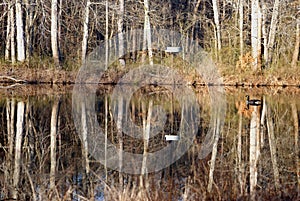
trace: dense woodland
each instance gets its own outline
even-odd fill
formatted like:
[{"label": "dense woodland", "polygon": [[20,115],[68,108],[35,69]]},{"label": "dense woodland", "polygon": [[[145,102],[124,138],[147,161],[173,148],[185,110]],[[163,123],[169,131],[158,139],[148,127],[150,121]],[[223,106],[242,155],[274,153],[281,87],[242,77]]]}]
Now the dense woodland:
[{"label": "dense woodland", "polygon": [[92,0],[81,1],[67,0],[63,1],[55,0],[21,0],[11,1],[3,0],[0,4],[0,28],[1,58],[9,64],[36,61],[40,61],[55,65],[58,67],[79,66],[88,54],[102,41],[125,31],[135,29],[169,29],[174,30],[197,41],[206,51],[211,52],[215,59],[220,63],[242,68],[248,65],[242,65],[245,60],[251,63],[250,67],[255,71],[259,69],[282,66],[287,69],[293,66],[299,66],[299,1],[295,0],[170,0],[145,0],[141,1],[129,0]]}]

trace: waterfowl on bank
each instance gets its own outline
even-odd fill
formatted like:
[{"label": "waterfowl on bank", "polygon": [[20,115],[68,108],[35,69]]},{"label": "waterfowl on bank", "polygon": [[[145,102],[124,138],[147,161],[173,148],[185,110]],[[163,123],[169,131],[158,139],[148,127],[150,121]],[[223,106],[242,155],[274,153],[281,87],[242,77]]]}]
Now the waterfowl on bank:
[{"label": "waterfowl on bank", "polygon": [[249,106],[257,106],[261,105],[261,100],[255,99],[250,99],[249,95],[246,95],[247,100],[246,98],[246,104],[249,109]]}]

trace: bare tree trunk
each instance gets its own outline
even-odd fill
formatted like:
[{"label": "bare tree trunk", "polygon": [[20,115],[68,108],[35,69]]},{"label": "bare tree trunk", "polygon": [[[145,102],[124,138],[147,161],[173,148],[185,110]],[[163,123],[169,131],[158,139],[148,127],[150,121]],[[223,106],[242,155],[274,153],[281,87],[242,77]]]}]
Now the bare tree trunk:
[{"label": "bare tree trunk", "polygon": [[267,19],[267,11],[266,4],[264,1],[262,4],[262,34],[264,50],[263,54],[264,58],[264,62],[267,62],[268,58],[268,50],[267,46],[268,42],[267,31],[266,27]]},{"label": "bare tree trunk", "polygon": [[56,151],[57,147],[56,142],[58,126],[58,120],[60,104],[60,98],[61,97],[57,98],[53,104],[52,108],[51,119],[50,138],[50,158],[51,162],[50,171],[50,188],[52,191],[53,194],[56,187],[55,184],[56,166]]},{"label": "bare tree trunk", "polygon": [[13,197],[14,199],[18,199],[18,187],[20,179],[21,162],[22,144],[23,124],[24,120],[24,116],[25,106],[24,102],[20,101],[17,105],[17,114],[16,131],[15,150],[15,159],[13,177]]},{"label": "bare tree trunk", "polygon": [[27,12],[26,19],[25,27],[26,39],[26,59],[28,62],[32,53],[32,46],[33,28],[33,11],[34,7],[31,5],[32,1],[33,0],[25,0],[26,8]]},{"label": "bare tree trunk", "polygon": [[276,151],[276,141],[274,133],[274,128],[272,119],[271,115],[271,111],[268,107],[267,109],[267,122],[268,136],[270,149],[272,165],[273,165],[273,169],[275,184],[276,189],[278,190],[280,186],[279,177],[279,173],[277,160]]},{"label": "bare tree trunk", "polygon": [[109,14],[108,16],[109,9],[109,5],[108,0],[106,0],[105,11],[105,46],[106,50],[105,53],[106,51],[105,64],[105,70],[109,69],[108,68],[109,52],[109,43],[108,38],[109,40]]},{"label": "bare tree trunk", "polygon": [[25,53],[24,36],[23,21],[22,17],[23,19],[22,11],[21,0],[16,0],[16,19],[17,37],[17,60],[22,62],[25,61]]},{"label": "bare tree trunk", "polygon": [[212,0],[213,7],[214,17],[214,22],[216,27],[217,39],[217,46],[218,50],[221,50],[221,28],[219,20],[219,10],[217,0]]},{"label": "bare tree trunk", "polygon": [[10,19],[11,31],[11,58],[12,64],[15,64],[16,62],[15,44],[15,19],[14,8],[13,4],[10,4],[10,15],[11,21]]},{"label": "bare tree trunk", "polygon": [[119,49],[119,62],[121,66],[125,66],[125,61],[124,57],[125,52],[124,47],[124,36],[123,32],[124,26],[124,20],[125,4],[124,0],[119,0],[118,21],[117,19],[117,23],[118,31],[119,46],[118,51]]},{"label": "bare tree trunk", "polygon": [[260,53],[259,55],[260,47],[260,40],[259,35],[260,26],[259,28],[260,23],[259,22],[261,17],[260,13],[259,2],[258,0],[252,0],[251,5],[251,40],[252,52],[252,56],[254,60],[252,66],[254,71],[258,70],[259,68],[259,61]]},{"label": "bare tree trunk", "polygon": [[300,38],[300,21],[298,18],[296,28],[296,37],[295,48],[293,54],[291,66],[293,67],[297,67],[297,63],[299,55]]},{"label": "bare tree trunk", "polygon": [[[6,36],[5,51],[5,60],[9,60],[10,53],[11,41],[10,43],[11,39],[11,18],[10,13],[8,10],[7,17],[7,31]],[[10,8],[10,3],[9,6]]]},{"label": "bare tree trunk", "polygon": [[83,27],[83,33],[82,50],[82,64],[84,64],[86,59],[87,48],[88,44],[89,26],[89,8],[91,3],[90,0],[87,0],[86,7],[85,6],[85,11]]},{"label": "bare tree trunk", "polygon": [[[242,57],[244,53],[243,51],[244,51],[243,33],[243,26],[244,20],[243,22],[244,16],[244,7],[243,9],[244,0],[239,0],[239,28],[240,44],[240,53],[241,57],[240,62],[243,62]],[[241,65],[242,67],[242,64]]]},{"label": "bare tree trunk", "polygon": [[150,65],[153,65],[153,55],[152,48],[151,33],[151,29],[149,13],[149,2],[148,0],[144,0],[144,10],[145,14],[144,18],[144,37],[146,38],[147,42],[147,46],[149,58],[149,61]]},{"label": "bare tree trunk", "polygon": [[272,54],[275,40],[275,36],[277,27],[278,18],[279,8],[280,0],[275,0],[273,8],[273,10],[271,22],[269,35],[268,42],[267,50],[268,52],[268,57],[266,62],[266,66],[268,66],[272,60]]},{"label": "bare tree trunk", "polygon": [[55,66],[58,67],[60,66],[59,57],[58,39],[58,11],[57,13],[58,7],[58,1],[56,0],[52,0],[51,5],[51,41],[52,55]]}]

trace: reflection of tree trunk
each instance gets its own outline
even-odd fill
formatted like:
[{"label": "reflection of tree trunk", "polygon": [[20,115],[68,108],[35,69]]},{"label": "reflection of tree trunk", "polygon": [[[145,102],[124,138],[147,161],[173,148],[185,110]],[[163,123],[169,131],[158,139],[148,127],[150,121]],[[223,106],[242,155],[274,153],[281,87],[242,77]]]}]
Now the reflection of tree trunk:
[{"label": "reflection of tree trunk", "polygon": [[[83,162],[83,167],[85,167],[85,173],[83,173],[83,181],[87,181],[87,175],[88,175],[90,171],[88,153],[88,142],[87,138],[88,132],[87,121],[86,106],[84,101],[82,101],[81,106],[81,114],[82,132],[82,154],[85,160]],[[87,182],[83,182],[83,192],[87,193]]]},{"label": "reflection of tree trunk", "polygon": [[240,192],[242,196],[244,194],[245,184],[244,166],[244,164],[242,162],[242,114],[240,114],[239,119],[239,128],[238,137],[237,152],[238,172],[238,179],[240,187]]},{"label": "reflection of tree trunk", "polygon": [[12,166],[12,159],[14,140],[14,133],[15,135],[14,128],[14,121],[15,105],[15,101],[13,98],[10,102],[8,98],[7,100],[6,107],[7,129],[7,135],[8,133],[7,139],[8,149],[8,153],[6,156],[6,161],[5,178],[5,182],[8,184],[12,184],[12,172],[9,170],[13,169]]},{"label": "reflection of tree trunk", "polygon": [[82,102],[81,106],[82,112],[81,116],[82,130],[82,140],[83,138],[82,147],[82,153],[85,159],[85,169],[87,174],[88,174],[90,170],[89,166],[88,151],[88,146],[87,135],[88,133],[87,122],[86,107],[85,102]]},{"label": "reflection of tree trunk", "polygon": [[267,110],[267,123],[268,135],[270,150],[271,155],[271,159],[273,167],[274,176],[275,184],[276,189],[279,189],[279,173],[277,161],[276,152],[276,142],[274,134],[274,129],[273,122],[271,114],[271,111],[268,107]]},{"label": "reflection of tree trunk", "polygon": [[265,123],[266,111],[267,107],[266,104],[265,97],[263,97],[263,102],[261,114],[260,123],[260,128],[261,126],[260,133],[260,139],[261,147],[265,146],[264,145],[264,131]]},{"label": "reflection of tree trunk", "polygon": [[17,114],[16,131],[15,150],[15,155],[13,179],[13,198],[16,199],[18,198],[17,193],[18,195],[18,186],[20,178],[21,162],[21,152],[22,138],[23,130],[24,114],[25,106],[24,102],[20,101],[17,105]]},{"label": "reflection of tree trunk", "polygon": [[[142,180],[143,178],[142,176],[146,174],[147,170],[147,159],[149,143],[151,123],[152,110],[153,102],[151,99],[149,102],[149,106],[148,111],[147,118],[144,118],[143,123],[143,128],[144,145],[143,156],[142,169],[141,174],[142,172],[141,179],[141,186],[143,186]],[[144,114],[144,111],[143,112]]]},{"label": "reflection of tree trunk", "polygon": [[296,166],[297,173],[298,185],[298,189],[300,189],[300,173],[299,156],[299,146],[298,142],[299,134],[299,123],[297,107],[294,101],[291,106],[292,106],[292,112],[294,123],[295,142],[295,146]]},{"label": "reflection of tree trunk", "polygon": [[250,155],[249,156],[250,176],[250,195],[252,200],[256,199],[255,198],[255,190],[257,183],[257,163],[259,155],[260,150],[259,149],[259,139],[260,141],[259,134],[259,122],[260,124],[259,118],[258,107],[254,107],[251,115],[250,128],[250,145],[249,151]]},{"label": "reflection of tree trunk", "polygon": [[58,126],[57,128],[58,123],[58,119],[60,103],[60,98],[57,98],[53,104],[52,109],[51,119],[50,138],[50,158],[51,162],[50,171],[50,189],[53,191],[55,188],[55,183],[56,165],[56,140],[57,132]]},{"label": "reflection of tree trunk", "polygon": [[217,148],[220,132],[220,121],[219,117],[216,117],[215,121],[214,130],[214,140],[212,152],[212,155],[210,163],[210,167],[209,180],[207,189],[209,193],[210,192],[211,192],[213,181],[213,175],[215,167],[215,164],[217,152]]},{"label": "reflection of tree trunk", "polygon": [[[123,187],[123,181],[122,172],[123,154],[123,135],[122,130],[123,112],[123,97],[119,97],[118,101],[120,102],[116,105],[118,105],[118,109],[117,124],[117,135],[119,142],[119,151],[118,155],[119,159],[119,177],[120,191]],[[121,196],[121,194],[119,195]],[[121,201],[121,197],[120,198]]]}]

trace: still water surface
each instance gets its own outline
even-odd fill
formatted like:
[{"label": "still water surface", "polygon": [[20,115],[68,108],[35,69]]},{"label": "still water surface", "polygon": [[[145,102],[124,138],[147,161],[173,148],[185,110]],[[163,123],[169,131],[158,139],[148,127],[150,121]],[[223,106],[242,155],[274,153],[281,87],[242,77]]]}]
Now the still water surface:
[{"label": "still water surface", "polygon": [[[199,200],[235,200],[239,199],[286,200],[299,200],[300,171],[299,151],[300,88],[226,88],[226,111],[223,127],[218,124],[218,118],[210,114],[214,105],[210,105],[210,97],[205,88],[194,89],[199,110],[190,112],[198,118],[196,126],[189,126],[192,122],[183,117],[183,107],[188,109],[189,105],[180,104],[177,97],[163,87],[150,86],[137,90],[127,103],[122,100],[114,99],[120,104],[115,104],[112,100],[114,86],[99,86],[93,103],[94,113],[88,113],[88,102],[84,101],[85,106],[72,102],[72,89],[61,88],[57,90],[25,89],[9,89],[1,93],[0,104],[0,199],[35,200]],[[139,154],[144,159],[173,143],[180,143],[180,128],[184,125],[190,129],[196,129],[191,145],[175,162],[156,171],[147,173],[147,167],[154,164],[126,161],[125,153]],[[94,118],[104,134],[101,139],[92,135],[89,124]],[[214,130],[209,151],[204,155],[200,153],[207,144],[206,137],[212,125],[221,128]],[[118,167],[114,168],[109,167],[112,156],[107,156],[110,145],[116,148]],[[140,169],[143,174],[131,174],[122,169],[127,164],[132,164],[132,170]],[[246,95],[261,101],[260,105],[252,106],[246,104]],[[142,139],[128,134],[128,129],[140,129]],[[96,153],[100,146],[105,160],[99,161]],[[166,140],[166,136],[178,136],[178,142]],[[136,126],[125,129],[125,122],[129,120]],[[74,107],[78,107],[82,113],[78,116],[74,115]],[[164,116],[155,116],[155,111],[164,110]],[[174,153],[165,154],[165,160]],[[149,134],[149,141],[142,137]],[[93,150],[89,149],[91,144],[99,146],[93,146]],[[118,155],[121,149],[124,155]]]}]

